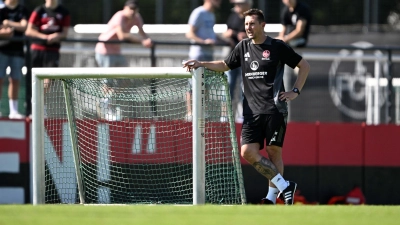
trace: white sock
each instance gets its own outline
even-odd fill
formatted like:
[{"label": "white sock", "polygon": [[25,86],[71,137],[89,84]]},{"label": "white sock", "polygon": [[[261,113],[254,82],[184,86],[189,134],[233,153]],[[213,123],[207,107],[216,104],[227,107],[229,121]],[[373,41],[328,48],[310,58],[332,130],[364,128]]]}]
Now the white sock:
[{"label": "white sock", "polygon": [[279,190],[280,191],[282,192],[284,190],[288,187],[288,182],[278,173],[275,177],[271,179],[271,181]]},{"label": "white sock", "polygon": [[11,100],[10,98],[9,102],[10,114],[14,113],[18,113],[18,100]]},{"label": "white sock", "polygon": [[275,204],[276,204],[276,199],[279,192],[279,190],[278,189],[273,187],[269,187],[268,193],[266,197],[267,199],[271,201]]}]

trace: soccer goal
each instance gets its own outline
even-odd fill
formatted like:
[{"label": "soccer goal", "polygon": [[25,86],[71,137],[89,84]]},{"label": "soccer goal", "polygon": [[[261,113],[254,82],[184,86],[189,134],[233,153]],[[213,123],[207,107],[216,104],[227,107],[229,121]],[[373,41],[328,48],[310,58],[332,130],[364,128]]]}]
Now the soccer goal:
[{"label": "soccer goal", "polygon": [[[175,67],[139,68],[33,68],[32,88],[33,92],[32,104],[33,178],[33,204],[59,203],[84,204],[245,204],[246,202],[235,124],[232,112],[227,81],[222,73],[199,68],[190,73],[183,68]],[[187,112],[191,107],[193,116],[188,117]],[[188,83],[188,78],[192,78],[192,83]]]}]

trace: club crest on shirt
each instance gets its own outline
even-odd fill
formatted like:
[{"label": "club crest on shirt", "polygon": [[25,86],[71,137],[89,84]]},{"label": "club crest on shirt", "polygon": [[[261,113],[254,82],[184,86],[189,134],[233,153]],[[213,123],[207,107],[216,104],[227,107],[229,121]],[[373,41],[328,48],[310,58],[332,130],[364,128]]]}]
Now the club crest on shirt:
[{"label": "club crest on shirt", "polygon": [[250,68],[254,71],[258,69],[259,67],[259,63],[256,61],[252,61],[250,65]]},{"label": "club crest on shirt", "polygon": [[270,51],[268,50],[264,50],[266,51],[263,51],[262,57],[263,56],[262,60],[270,60],[269,55],[270,57]]},{"label": "club crest on shirt", "polygon": [[46,31],[54,32],[58,31],[60,27],[57,23],[55,18],[53,17],[48,17],[47,23],[40,26],[41,30]]}]

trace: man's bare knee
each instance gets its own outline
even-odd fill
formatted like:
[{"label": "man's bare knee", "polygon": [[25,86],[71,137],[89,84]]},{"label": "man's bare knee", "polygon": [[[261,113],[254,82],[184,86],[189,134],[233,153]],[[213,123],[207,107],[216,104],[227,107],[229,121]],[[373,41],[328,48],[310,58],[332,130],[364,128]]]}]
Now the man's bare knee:
[{"label": "man's bare knee", "polygon": [[252,162],[254,162],[260,159],[261,157],[260,153],[259,152],[259,145],[257,144],[246,144],[241,147],[241,156],[247,161],[251,163]]}]

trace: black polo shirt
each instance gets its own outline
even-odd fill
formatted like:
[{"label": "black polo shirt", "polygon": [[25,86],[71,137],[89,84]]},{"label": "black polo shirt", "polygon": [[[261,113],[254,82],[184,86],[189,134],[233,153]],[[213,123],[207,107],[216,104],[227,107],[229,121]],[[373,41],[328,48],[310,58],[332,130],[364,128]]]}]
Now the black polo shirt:
[{"label": "black polo shirt", "polygon": [[304,32],[302,36],[305,40],[308,40],[308,38],[310,31],[310,26],[312,17],[311,15],[311,11],[308,5],[299,1],[298,1],[295,8],[294,9],[291,13],[288,7],[284,7],[281,12],[281,24],[286,26],[287,28],[287,34],[293,31],[296,27],[297,22],[300,20],[305,20],[307,21]]},{"label": "black polo shirt", "polygon": [[230,54],[226,57],[224,61],[231,70],[241,66],[242,67],[243,89],[244,94],[243,107],[243,115],[256,114],[264,114],[287,113],[287,103],[278,100],[279,92],[285,91],[283,82],[284,66],[286,64],[294,69],[303,58],[284,42],[267,36],[266,40],[261,44],[253,44],[249,38],[241,41]]},{"label": "black polo shirt", "polygon": [[[4,20],[8,20],[16,22],[19,22],[24,19],[28,21],[29,15],[29,13],[27,9],[23,6],[19,4],[16,8],[12,9],[11,9],[6,6],[5,7],[0,9],[0,24],[2,24]],[[0,47],[0,51],[5,54],[18,55],[22,56],[23,54],[24,42],[11,42],[11,41],[6,44],[1,46]],[[24,32],[16,31],[15,29],[14,33],[14,37],[20,37],[24,36]]]}]

